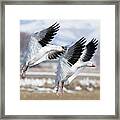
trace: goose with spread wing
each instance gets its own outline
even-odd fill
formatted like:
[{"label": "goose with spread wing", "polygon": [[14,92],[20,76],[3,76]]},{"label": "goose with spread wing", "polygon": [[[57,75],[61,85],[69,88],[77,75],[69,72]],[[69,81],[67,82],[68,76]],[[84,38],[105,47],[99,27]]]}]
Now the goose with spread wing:
[{"label": "goose with spread wing", "polygon": [[59,59],[59,63],[57,69],[57,73],[55,83],[56,81],[57,91],[58,95],[60,91],[60,94],[63,94],[63,90],[64,82],[68,81],[67,82],[69,83],[80,73],[81,69],[81,68],[86,67],[95,67],[95,66],[90,60],[93,56],[95,52],[96,48],[97,50],[98,40],[97,40],[93,38],[85,47],[85,43],[86,41],[84,37],[83,37],[72,46],[69,48],[68,49],[64,56],[65,57],[63,57]]},{"label": "goose with spread wing", "polygon": [[58,25],[60,24],[56,23],[54,24],[48,28],[43,30],[39,32],[36,32],[32,34],[31,35],[30,39],[27,46],[26,53],[24,59],[24,63],[21,69],[21,77],[24,78],[25,74],[25,73],[27,70],[29,68],[39,64],[40,63],[44,61],[55,59],[62,55],[64,52],[64,48],[65,47],[51,44],[50,43],[54,37],[57,33],[57,30],[58,32],[60,26]]},{"label": "goose with spread wing", "polygon": [[55,82],[57,87],[57,91],[58,93],[60,88],[62,92],[63,88],[63,84],[66,80],[67,79],[67,75],[72,71],[72,67],[78,60],[82,54],[83,50],[85,46],[86,38],[82,37],[82,38],[75,43],[75,44],[68,48],[67,49],[63,56],[61,58],[60,56],[59,62],[57,68],[56,77]]},{"label": "goose with spread wing", "polygon": [[94,38],[86,45],[82,55],[81,54],[80,58],[73,67],[76,68],[77,68],[77,69],[73,75],[69,77],[67,82],[70,84],[74,78],[78,76],[80,73],[82,69],[82,68],[89,67],[95,67],[95,64],[94,64],[90,61],[92,58],[93,57],[98,45],[98,40],[97,40]]}]

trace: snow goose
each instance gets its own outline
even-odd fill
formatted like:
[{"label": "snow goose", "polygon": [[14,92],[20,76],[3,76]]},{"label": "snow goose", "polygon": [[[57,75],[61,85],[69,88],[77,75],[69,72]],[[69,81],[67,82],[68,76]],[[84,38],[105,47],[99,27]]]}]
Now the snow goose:
[{"label": "snow goose", "polygon": [[[69,83],[80,73],[81,69],[81,68],[88,67],[95,67],[95,66],[90,60],[94,54],[96,49],[97,49],[98,42],[99,41],[93,38],[86,46],[84,45],[86,41],[85,42],[85,38],[82,38],[77,42],[71,47],[70,47],[64,57],[60,58],[59,63],[57,69],[57,76],[55,82],[56,80],[57,89],[58,87],[57,92],[58,95],[59,93],[59,92],[63,94],[63,90],[64,82],[68,81],[67,82]],[[67,75],[72,74],[69,76]]]},{"label": "snow goose", "polygon": [[66,81],[67,77],[70,72],[73,72],[72,66],[76,63],[82,54],[83,51],[85,46],[86,45],[84,45],[86,41],[85,39],[87,38],[82,37],[82,38],[75,43],[75,44],[68,48],[67,49],[63,56],[61,58],[60,56],[59,62],[57,68],[55,83],[57,87],[57,92],[59,95],[59,89],[61,92],[62,94],[63,86],[64,82]]},{"label": "snow goose", "polygon": [[25,76],[25,72],[26,72],[28,68],[32,67],[44,61],[55,59],[59,57],[60,55],[64,53],[64,47],[51,44],[48,43],[51,42],[54,37],[55,34],[56,36],[58,29],[59,31],[59,27],[60,27],[58,23],[56,23],[54,24],[48,28],[43,30],[39,32],[36,32],[32,34],[31,35],[30,39],[28,43],[24,59],[24,63],[21,69],[21,77],[24,78]]}]

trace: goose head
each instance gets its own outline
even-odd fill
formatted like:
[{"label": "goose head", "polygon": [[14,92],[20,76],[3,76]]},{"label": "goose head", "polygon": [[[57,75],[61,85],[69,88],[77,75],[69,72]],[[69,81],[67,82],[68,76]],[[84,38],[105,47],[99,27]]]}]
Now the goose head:
[{"label": "goose head", "polygon": [[83,63],[77,68],[86,67],[96,67],[95,64],[94,64],[90,61],[88,62]]},{"label": "goose head", "polygon": [[67,50],[67,46],[60,46],[65,50]]},{"label": "goose head", "polygon": [[87,61],[86,67],[96,67],[94,63],[93,65],[93,63],[89,61],[88,63]]},{"label": "goose head", "polygon": [[39,33],[41,32],[35,32],[31,34],[31,38],[34,39],[38,40],[42,39],[42,34]]},{"label": "goose head", "polygon": [[39,33],[41,32],[35,32],[31,35],[34,37],[39,37]]},{"label": "goose head", "polygon": [[65,52],[65,50],[66,50],[64,46],[62,46],[51,44],[46,45],[52,48],[57,51],[60,51]]},{"label": "goose head", "polygon": [[59,51],[65,51],[65,48],[62,46],[56,46],[56,49]]}]

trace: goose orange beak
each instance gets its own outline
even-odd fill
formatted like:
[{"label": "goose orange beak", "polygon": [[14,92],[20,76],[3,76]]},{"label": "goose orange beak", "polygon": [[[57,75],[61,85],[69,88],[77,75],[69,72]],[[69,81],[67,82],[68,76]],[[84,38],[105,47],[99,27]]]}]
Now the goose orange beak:
[{"label": "goose orange beak", "polygon": [[92,67],[96,67],[95,64],[92,64]]}]

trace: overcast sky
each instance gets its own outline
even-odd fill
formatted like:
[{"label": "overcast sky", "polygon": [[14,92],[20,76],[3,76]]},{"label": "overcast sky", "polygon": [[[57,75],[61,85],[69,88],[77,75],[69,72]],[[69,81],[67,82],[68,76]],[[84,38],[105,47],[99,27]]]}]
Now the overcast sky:
[{"label": "overcast sky", "polygon": [[34,32],[40,31],[47,28],[56,22],[60,24],[60,28],[57,35],[56,34],[52,42],[53,43],[59,45],[68,45],[77,41],[82,37],[86,37],[87,38],[87,42],[88,42],[93,38],[98,38],[96,39],[100,40],[100,21],[98,20],[21,20],[20,23],[20,31],[23,32],[33,33]]}]

